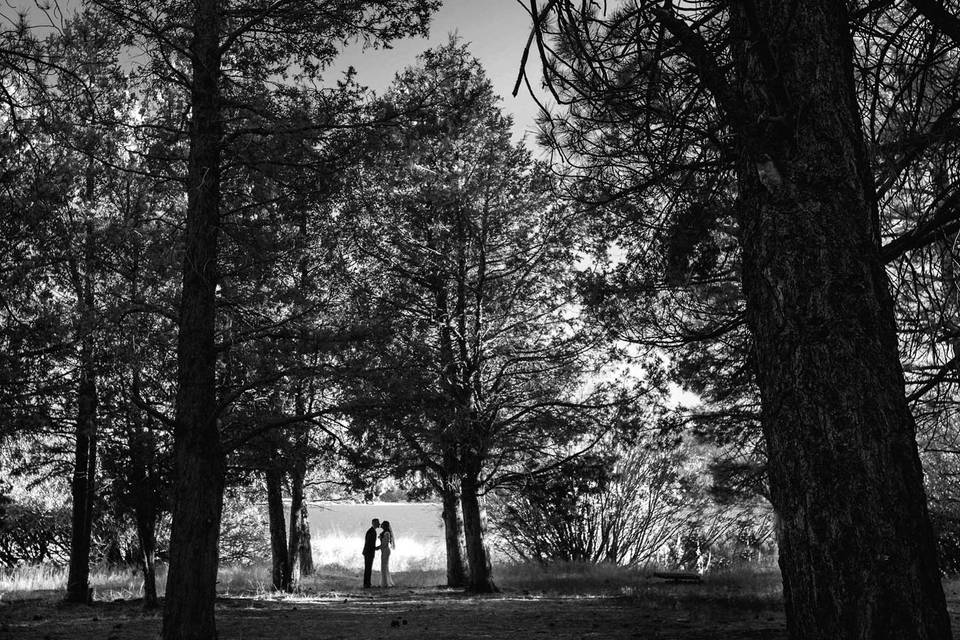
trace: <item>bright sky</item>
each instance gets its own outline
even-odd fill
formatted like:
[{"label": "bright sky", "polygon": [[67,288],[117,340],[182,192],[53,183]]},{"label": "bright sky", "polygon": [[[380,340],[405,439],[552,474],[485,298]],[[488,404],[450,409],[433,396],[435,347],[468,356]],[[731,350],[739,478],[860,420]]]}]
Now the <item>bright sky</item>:
[{"label": "bright sky", "polygon": [[[444,0],[443,6],[432,18],[429,38],[409,39],[395,43],[392,50],[362,51],[360,47],[352,48],[341,55],[343,69],[352,64],[357,71],[359,82],[379,92],[391,82],[396,72],[414,63],[417,55],[430,47],[446,43],[449,34],[456,33],[469,44],[471,53],[479,59],[493,83],[495,91],[503,98],[504,111],[513,115],[515,138],[520,139],[526,132],[535,130],[535,119],[538,108],[523,86],[515,99],[510,95],[517,76],[523,49],[530,31],[531,21],[524,7],[516,0]],[[539,78],[538,61],[535,50],[527,64],[531,78]],[[527,135],[529,145],[533,143],[533,135]]]},{"label": "bright sky", "polygon": [[[393,79],[397,72],[414,63],[418,54],[431,47],[445,43],[451,33],[457,33],[483,65],[492,81],[496,92],[503,98],[504,111],[514,116],[514,136],[518,141],[528,132],[535,130],[535,119],[538,108],[523,86],[515,99],[510,94],[517,76],[523,49],[530,31],[531,21],[523,5],[517,0],[444,0],[442,8],[432,17],[429,38],[409,39],[397,42],[391,50],[364,50],[359,46],[350,48],[341,55],[341,62],[333,73],[337,75],[351,64],[358,72],[358,81],[380,93]],[[40,27],[48,22],[37,6],[49,6],[68,14],[79,4],[78,0],[0,0],[0,18],[7,29],[19,11],[27,11],[31,24]],[[540,79],[537,56],[534,51],[528,64],[531,78]],[[527,135],[529,146],[533,144],[533,135]]]}]

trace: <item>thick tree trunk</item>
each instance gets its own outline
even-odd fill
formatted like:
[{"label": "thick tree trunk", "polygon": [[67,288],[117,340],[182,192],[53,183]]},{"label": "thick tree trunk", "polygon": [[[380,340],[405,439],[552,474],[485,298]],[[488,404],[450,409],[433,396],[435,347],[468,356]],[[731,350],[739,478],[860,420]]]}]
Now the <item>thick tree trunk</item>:
[{"label": "thick tree trunk", "polygon": [[135,514],[136,529],[141,551],[140,562],[143,575],[143,584],[144,594],[143,607],[148,610],[158,608],[158,602],[156,584],[156,567],[155,562],[156,540],[155,532],[156,528],[156,513],[149,514],[145,511],[137,510]]},{"label": "thick tree trunk", "polygon": [[460,505],[461,497],[455,481],[444,480],[441,493],[443,507],[442,516],[445,538],[447,587],[463,587],[467,585],[467,571],[464,563],[465,559],[464,527]]},{"label": "thick tree trunk", "polygon": [[301,574],[301,568],[299,563],[303,521],[301,515],[304,504],[304,484],[305,468],[303,464],[297,462],[291,471],[290,533],[288,542],[287,561],[288,572],[287,591],[294,591],[298,586]]},{"label": "thick tree trunk", "polygon": [[951,635],[927,510],[913,420],[905,400],[892,301],[879,255],[876,205],[854,92],[851,37],[844,3],[822,0],[798,4],[773,0],[742,2],[733,13],[734,60],[751,113],[761,114],[762,133],[744,146],[738,171],[743,254],[743,286],[753,335],[764,430],[768,449],[772,498],[780,518],[780,558],[789,631],[793,640],[946,640]]},{"label": "thick tree trunk", "polygon": [[[136,336],[142,336],[146,329],[139,320],[127,327],[128,359],[127,365],[131,366],[131,382],[126,401],[126,429],[129,463],[126,475],[130,485],[128,494],[124,498],[131,503],[140,550],[139,560],[143,576],[143,609],[152,611],[159,607],[156,577],[156,530],[161,508],[161,484],[157,455],[157,444],[152,419],[139,408],[135,399],[141,393],[141,379],[140,360],[146,356]],[[141,298],[139,283],[142,252],[135,250],[130,272],[130,284],[129,299],[134,300]],[[125,208],[125,222],[135,228],[142,224],[141,207],[134,206]]]},{"label": "thick tree trunk", "polygon": [[174,448],[175,482],[169,573],[167,579],[162,636],[163,640],[210,640],[216,638],[214,611],[218,562],[218,542],[225,474],[225,461],[217,424],[215,321],[216,317],[217,243],[219,220],[221,135],[220,96],[219,3],[215,0],[196,0],[193,20],[191,117],[187,215],[184,243],[183,282],[180,306],[178,346],[178,387],[175,411]]},{"label": "thick tree trunk", "polygon": [[275,590],[282,591],[288,591],[290,572],[288,562],[286,528],[282,495],[282,473],[277,469],[272,467],[266,471],[266,480],[269,526],[272,556],[272,585]]},{"label": "thick tree trunk", "polygon": [[89,603],[91,599],[89,583],[89,560],[95,493],[95,482],[97,451],[96,412],[98,400],[95,374],[89,345],[84,345],[78,393],[78,408],[76,428],[75,463],[72,479],[71,490],[73,504],[72,509],[71,547],[67,586],[66,601],[77,603]]},{"label": "thick tree trunk", "polygon": [[488,552],[485,545],[483,534],[483,523],[478,495],[477,477],[468,475],[461,478],[461,500],[466,548],[469,567],[469,579],[468,586],[469,590],[478,593],[491,593],[499,591],[492,580],[492,569]]},{"label": "thick tree trunk", "polygon": [[301,576],[308,576],[313,574],[315,570],[313,561],[311,537],[309,518],[308,506],[305,501],[301,506],[300,515],[300,534],[299,557]]},{"label": "thick tree trunk", "polygon": [[[82,269],[80,260],[71,259],[69,263],[71,278],[77,299],[77,335],[79,339],[79,377],[77,389],[77,411],[75,453],[75,463],[71,486],[72,506],[71,550],[68,575],[66,602],[88,603],[93,599],[89,584],[89,561],[94,505],[96,495],[97,435],[97,416],[98,398],[94,335],[97,325],[93,269],[96,250],[95,230],[92,218],[88,215],[85,224]],[[85,174],[84,201],[91,207],[96,195],[96,174],[95,165],[92,159],[88,162]]]},{"label": "thick tree trunk", "polygon": [[[131,487],[131,493],[127,498],[132,504],[136,530],[141,552],[140,562],[143,573],[144,609],[156,609],[159,605],[157,595],[155,555],[156,551],[156,528],[160,509],[159,482],[156,455],[156,443],[148,417],[145,422],[140,422],[140,414],[132,413],[128,418],[128,436],[127,441],[130,458],[128,476]],[[139,373],[135,371],[133,387],[139,390]]]}]

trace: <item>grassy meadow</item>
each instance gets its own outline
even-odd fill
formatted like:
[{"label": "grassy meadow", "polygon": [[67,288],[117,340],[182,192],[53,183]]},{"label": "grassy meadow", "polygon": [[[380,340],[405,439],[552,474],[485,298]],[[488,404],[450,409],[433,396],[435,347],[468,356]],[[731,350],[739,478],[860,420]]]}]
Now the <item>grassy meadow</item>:
[{"label": "grassy meadow", "polygon": [[[218,636],[224,640],[314,640],[319,637],[379,640],[397,633],[423,640],[514,638],[521,629],[525,636],[557,640],[661,638],[719,637],[787,640],[780,596],[779,573],[768,570],[725,571],[707,575],[702,584],[671,584],[650,577],[650,571],[609,566],[512,564],[494,565],[494,578],[502,593],[479,596],[444,587],[444,571],[412,566],[395,574],[397,588],[361,590],[359,567],[338,564],[318,566],[316,573],[304,579],[297,593],[277,593],[270,588],[270,566],[264,562],[224,568],[219,573],[217,612]],[[62,604],[67,571],[33,567],[0,576],[0,637],[34,640],[69,638],[73,640],[140,640],[158,635],[161,624],[160,611],[142,611],[140,577],[131,571],[97,570],[91,575],[96,597],[92,606]]]},{"label": "grassy meadow", "polygon": [[[756,638],[787,640],[779,572],[775,566],[752,563],[705,573],[702,583],[669,583],[651,576],[659,567],[625,568],[611,565],[510,563],[494,563],[494,579],[502,593],[482,597],[446,588],[439,546],[407,544],[401,569],[395,572],[396,589],[361,590],[361,569],[354,536],[326,535],[315,539],[317,566],[315,573],[303,579],[297,593],[275,592],[271,587],[269,562],[259,562],[222,567],[218,576],[218,629],[223,640],[305,640],[317,637],[315,630],[321,628],[332,637],[377,640],[399,623],[423,640],[509,638],[519,629],[529,631],[530,637],[550,637],[556,640],[581,640],[586,637],[626,640],[642,637],[681,638],[698,637]],[[90,579],[96,596],[93,607],[59,605],[67,578],[66,568],[24,567],[0,574],[0,606],[0,627],[0,632],[12,631],[18,640],[41,640],[53,638],[134,640],[157,636],[161,613],[141,611],[142,578],[130,569],[95,568]],[[960,584],[955,581],[944,584],[953,616],[957,617]],[[163,596],[164,566],[158,571],[159,591]]]},{"label": "grassy meadow", "polygon": [[[559,563],[548,566],[525,563],[509,563],[494,566],[494,579],[505,593],[564,595],[606,595],[646,597],[667,591],[671,597],[701,597],[730,598],[768,604],[778,602],[781,596],[779,572],[775,568],[747,567],[722,570],[706,575],[701,585],[671,585],[650,577],[657,567],[629,568],[606,565]],[[218,579],[218,591],[223,597],[314,598],[359,591],[361,567],[336,562],[318,565],[314,575],[303,578],[297,594],[274,593],[270,582],[271,566],[267,563],[222,567]],[[28,599],[33,595],[65,590],[68,572],[65,567],[27,566],[0,573],[0,600],[13,601]],[[142,597],[142,579],[138,572],[125,568],[95,568],[90,575],[95,599],[101,601],[134,600]],[[444,586],[445,572],[432,561],[425,567],[411,562],[393,574],[395,582],[402,589],[431,589]],[[162,595],[166,568],[161,564],[158,568],[158,593]],[[374,584],[378,574],[374,571]]]},{"label": "grassy meadow", "polygon": [[[396,548],[391,557],[391,568],[397,586],[416,589],[436,587],[445,584],[445,556],[440,504],[436,503],[376,503],[354,504],[327,502],[311,502],[308,508],[315,573],[301,580],[301,594],[312,595],[356,590],[361,583],[363,537],[373,517],[390,521],[396,537]],[[508,591],[555,593],[641,593],[651,585],[650,575],[661,567],[626,568],[613,566],[557,563],[547,567],[534,563],[515,563],[494,552],[494,580],[501,588]],[[220,568],[218,590],[225,596],[266,596],[272,593],[266,515],[264,511],[253,520],[259,520],[254,545],[258,553],[252,562],[225,564]],[[765,600],[780,597],[779,573],[775,565],[754,563],[736,568],[727,568],[705,575],[705,585],[713,585],[720,591],[732,589],[743,590]],[[23,598],[32,593],[65,590],[67,578],[67,567],[40,565],[0,571],[0,601]],[[130,567],[92,567],[91,583],[96,599],[105,601],[137,599],[143,595],[142,579],[138,571]],[[157,563],[158,594],[163,595],[166,567],[162,562]],[[379,563],[375,563],[373,581],[378,585]]]},{"label": "grassy meadow", "polygon": [[[362,568],[363,537],[373,517],[390,521],[394,528],[397,546],[391,557],[392,572],[398,584],[415,587],[439,585],[444,581],[444,547],[440,505],[435,503],[383,503],[353,504],[314,502],[308,507],[314,562],[319,571],[301,581],[301,590],[310,593],[346,590],[359,584]],[[272,589],[265,511],[255,534],[257,555],[253,562],[222,566],[219,576],[219,591],[224,594],[264,594]],[[38,566],[25,566],[0,571],[0,600],[21,598],[31,593],[65,590],[67,578],[67,567],[45,564]],[[136,569],[127,567],[93,567],[90,582],[97,600],[135,599],[142,596],[142,577]],[[157,570],[158,593],[162,596],[166,572],[165,564],[158,561]],[[374,581],[380,580],[375,570]]]},{"label": "grassy meadow", "polygon": [[315,566],[352,567],[362,563],[360,552],[363,546],[365,533],[373,518],[390,521],[397,547],[391,556],[391,568],[393,572],[442,570],[444,566],[444,545],[441,515],[442,506],[437,503],[372,503],[354,504],[330,502],[310,502],[307,508]]}]

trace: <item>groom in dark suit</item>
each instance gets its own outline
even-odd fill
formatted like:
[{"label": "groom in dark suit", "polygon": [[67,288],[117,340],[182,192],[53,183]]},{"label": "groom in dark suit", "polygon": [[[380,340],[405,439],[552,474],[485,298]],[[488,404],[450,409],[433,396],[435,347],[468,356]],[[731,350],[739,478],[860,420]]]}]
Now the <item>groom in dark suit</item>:
[{"label": "groom in dark suit", "polygon": [[372,526],[367,530],[363,549],[364,565],[363,588],[371,588],[371,579],[372,567],[377,546],[377,529],[380,525],[379,519],[375,518],[372,521]]}]

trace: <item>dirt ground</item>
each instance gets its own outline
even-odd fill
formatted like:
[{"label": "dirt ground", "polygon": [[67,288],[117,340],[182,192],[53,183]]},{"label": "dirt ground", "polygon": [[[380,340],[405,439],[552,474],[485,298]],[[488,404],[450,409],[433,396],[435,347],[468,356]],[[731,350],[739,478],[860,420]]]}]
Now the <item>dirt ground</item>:
[{"label": "dirt ground", "polygon": [[[646,639],[710,640],[785,639],[784,616],[777,602],[708,594],[702,597],[696,592],[703,586],[658,584],[638,593],[580,596],[520,592],[478,597],[440,588],[373,590],[291,597],[241,597],[219,598],[217,608],[219,640],[277,639],[372,640],[379,639],[456,640],[522,639],[527,640]],[[130,640],[159,637],[160,613],[143,613],[139,601],[100,602],[89,606],[65,605],[58,600],[62,595],[49,593],[0,605],[0,640]],[[955,638],[960,638],[960,593],[947,587]]]}]

